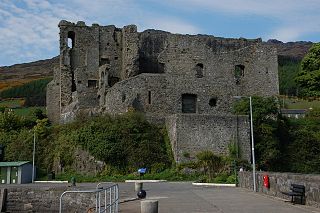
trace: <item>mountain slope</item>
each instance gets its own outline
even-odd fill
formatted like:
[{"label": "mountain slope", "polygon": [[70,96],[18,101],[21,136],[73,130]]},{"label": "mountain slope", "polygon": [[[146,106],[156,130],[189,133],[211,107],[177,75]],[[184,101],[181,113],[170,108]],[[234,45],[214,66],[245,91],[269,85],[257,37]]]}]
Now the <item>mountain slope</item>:
[{"label": "mountain slope", "polygon": [[59,58],[58,56],[51,59],[41,60],[33,62],[13,65],[11,66],[6,66],[0,67],[0,90],[10,87],[23,84],[30,81],[37,79],[49,77],[53,76],[53,69],[54,67],[59,65]]}]

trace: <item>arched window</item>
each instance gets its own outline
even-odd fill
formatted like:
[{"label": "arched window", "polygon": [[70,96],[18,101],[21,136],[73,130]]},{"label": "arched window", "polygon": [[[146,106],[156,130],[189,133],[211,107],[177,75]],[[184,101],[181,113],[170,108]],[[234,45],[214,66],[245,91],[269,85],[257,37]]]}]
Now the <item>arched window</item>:
[{"label": "arched window", "polygon": [[202,63],[198,63],[195,68],[196,73],[196,77],[198,78],[202,78],[203,76],[203,67],[204,67]]},{"label": "arched window", "polygon": [[75,45],[75,33],[73,31],[69,31],[68,34],[68,46],[69,48],[73,48]]}]

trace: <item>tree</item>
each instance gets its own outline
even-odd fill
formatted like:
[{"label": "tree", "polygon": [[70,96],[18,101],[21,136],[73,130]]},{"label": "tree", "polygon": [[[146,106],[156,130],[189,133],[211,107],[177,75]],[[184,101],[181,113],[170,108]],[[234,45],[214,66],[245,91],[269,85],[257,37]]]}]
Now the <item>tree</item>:
[{"label": "tree", "polygon": [[17,116],[13,111],[5,111],[1,113],[0,114],[0,130],[9,131],[16,130],[20,129],[22,125],[22,121],[21,117]]},{"label": "tree", "polygon": [[[277,99],[273,97],[264,98],[262,97],[252,97],[253,120],[254,128],[255,153],[258,169],[269,170],[277,170],[276,166],[279,164],[275,163],[279,160],[280,154],[280,142],[278,134],[278,129],[281,122],[281,118],[279,112],[279,105]],[[249,115],[249,103],[247,98],[243,98],[234,105],[234,110],[236,114]]]},{"label": "tree", "polygon": [[297,96],[298,90],[297,84],[295,80],[298,74],[301,69],[301,60],[299,59],[294,58],[285,56],[278,56],[278,62],[279,86],[280,94],[282,95],[293,96]]},{"label": "tree", "polygon": [[215,174],[217,174],[221,173],[224,168],[226,164],[226,163],[222,156],[215,155],[212,151],[206,150],[205,151],[199,152],[196,156],[198,163],[199,166],[203,167],[204,171],[204,173],[208,175],[209,180],[212,180]]},{"label": "tree", "polygon": [[[263,122],[269,120],[275,120],[277,117],[279,113],[279,105],[278,100],[274,97],[269,97],[265,98],[255,96],[257,97],[252,97],[253,120],[254,125],[258,125],[258,126]],[[249,98],[242,98],[241,100],[237,101],[233,107],[233,110],[235,114],[242,115],[249,115]]]},{"label": "tree", "polygon": [[320,43],[317,43],[312,46],[307,54],[302,61],[301,66],[301,70],[295,80],[300,87],[301,89],[300,95],[306,97],[316,97],[320,96]]}]

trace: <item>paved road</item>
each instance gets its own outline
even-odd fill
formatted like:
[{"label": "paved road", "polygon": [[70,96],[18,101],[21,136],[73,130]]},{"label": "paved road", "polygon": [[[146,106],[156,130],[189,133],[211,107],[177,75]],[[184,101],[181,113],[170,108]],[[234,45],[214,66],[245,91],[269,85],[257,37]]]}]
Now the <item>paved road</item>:
[{"label": "paved road", "polygon": [[[320,213],[320,209],[302,205],[294,205],[289,202],[257,193],[241,188],[193,186],[190,182],[164,182],[162,183],[144,183],[144,188],[147,193],[147,199],[154,199],[159,200],[159,213],[259,213],[290,213]],[[132,200],[132,198],[136,198],[136,194],[134,191],[134,183],[119,183],[120,195],[120,199],[122,202],[120,205],[120,213],[140,213],[140,200]],[[20,187],[36,188],[43,188],[49,190],[53,188],[57,189],[59,188],[69,190],[68,184],[23,184],[18,186]],[[96,187],[96,183],[84,183],[76,185],[78,189],[92,189]],[[18,185],[6,185],[7,188],[16,187]]]},{"label": "paved road", "polygon": [[[162,213],[255,213],[259,212],[268,213],[284,213],[288,212],[293,213],[311,213],[320,212],[320,209],[315,208],[302,205],[294,205],[279,199],[273,198],[244,189],[239,188],[219,187],[212,187],[194,186],[190,183],[184,183],[144,183],[144,188],[147,192],[147,199],[155,199],[159,200],[159,212]],[[127,213],[140,213],[140,200],[131,201],[120,204],[120,212]],[[135,185],[127,185],[121,187],[131,193],[127,187],[132,187]]]}]

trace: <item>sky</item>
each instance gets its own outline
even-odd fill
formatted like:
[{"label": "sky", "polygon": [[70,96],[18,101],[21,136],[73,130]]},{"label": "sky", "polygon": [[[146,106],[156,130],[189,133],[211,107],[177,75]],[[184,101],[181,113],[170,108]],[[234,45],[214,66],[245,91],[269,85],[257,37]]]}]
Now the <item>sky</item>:
[{"label": "sky", "polygon": [[148,29],[158,29],[180,34],[207,34],[222,37],[237,38],[241,37],[248,38],[262,38],[265,42],[269,39],[276,39],[284,42],[295,41],[305,41],[320,42],[320,0],[0,0],[0,66],[6,66],[19,63],[23,63],[50,58],[59,55],[59,33],[58,24],[60,20],[64,19],[72,22],[85,21],[88,26],[95,22],[101,25],[115,25],[119,27],[130,24],[136,24],[139,32]]}]

